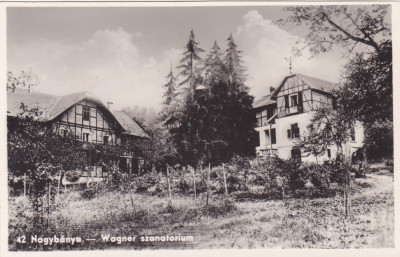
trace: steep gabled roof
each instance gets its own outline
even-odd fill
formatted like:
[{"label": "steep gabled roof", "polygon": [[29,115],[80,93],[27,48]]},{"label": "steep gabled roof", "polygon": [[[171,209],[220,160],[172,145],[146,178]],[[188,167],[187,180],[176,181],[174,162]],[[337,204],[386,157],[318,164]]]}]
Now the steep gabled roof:
[{"label": "steep gabled roof", "polygon": [[336,84],[323,80],[305,75],[301,74],[292,74],[290,75],[285,77],[282,81],[278,88],[276,89],[271,97],[271,98],[275,98],[287,80],[288,79],[296,76],[302,80],[312,89],[323,91],[328,93],[332,93],[334,89],[338,89],[338,84]]},{"label": "steep gabled roof", "polygon": [[265,106],[276,103],[276,101],[270,98],[270,95],[266,95],[258,99],[253,103],[253,107],[254,109],[257,108]]},{"label": "steep gabled roof", "polygon": [[88,92],[82,92],[61,96],[57,96],[43,93],[35,92],[30,93],[26,90],[21,89],[17,89],[13,92],[7,92],[7,116],[17,116],[21,111],[21,103],[24,103],[28,109],[39,107],[42,112],[41,119],[50,121],[54,119],[62,113],[72,106],[85,99],[95,102],[114,117],[127,134],[140,137],[149,137],[143,129],[132,119],[125,113],[121,111],[109,111],[101,101]]},{"label": "steep gabled roof", "polygon": [[39,107],[42,112],[41,118],[45,120],[49,120],[52,111],[59,102],[61,98],[60,96],[51,95],[43,93],[35,92],[30,93],[26,90],[22,89],[15,89],[15,92],[7,92],[7,116],[17,116],[21,111],[21,102],[30,109],[34,108]]},{"label": "steep gabled roof", "polygon": [[327,81],[312,77],[301,74],[296,74],[298,78],[299,77],[301,79],[313,89],[317,89],[322,91],[330,93],[331,92],[338,87],[338,85]]},{"label": "steep gabled roof", "polygon": [[143,130],[141,126],[137,123],[123,111],[120,111],[112,110],[112,113],[117,120],[128,134],[146,138],[149,138],[148,134]]},{"label": "steep gabled roof", "polygon": [[87,92],[78,92],[80,93],[75,93],[63,96],[61,98],[58,102],[53,109],[50,114],[49,120],[51,120],[55,118],[70,107],[76,104],[85,99],[92,101],[101,106],[105,107],[103,103],[98,99],[94,97],[91,93]]}]

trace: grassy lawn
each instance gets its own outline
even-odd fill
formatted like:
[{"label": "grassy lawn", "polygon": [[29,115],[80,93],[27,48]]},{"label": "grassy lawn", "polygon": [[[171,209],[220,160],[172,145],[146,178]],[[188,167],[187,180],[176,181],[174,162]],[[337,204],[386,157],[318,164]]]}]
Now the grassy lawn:
[{"label": "grassy lawn", "polygon": [[[78,236],[84,239],[97,239],[90,241],[83,241],[72,246],[59,244],[48,246],[41,244],[30,244],[31,234],[27,220],[33,215],[26,210],[27,200],[21,197],[10,199],[10,250],[51,249],[102,249],[163,248],[188,249],[211,248],[367,248],[394,247],[394,217],[393,174],[376,174],[371,174],[365,179],[355,179],[352,201],[352,220],[344,220],[342,195],[338,193],[330,198],[273,200],[260,200],[224,201],[214,196],[207,207],[203,196],[195,200],[190,196],[174,196],[170,206],[167,198],[140,194],[132,194],[117,192],[104,193],[91,200],[82,199],[80,192],[72,191],[62,194],[46,220],[49,228],[38,236],[48,237],[59,236]],[[141,241],[140,236],[168,236],[193,236],[193,241],[156,241]],[[102,242],[102,234],[113,236],[136,236],[135,242]],[[18,235],[25,235],[28,243],[19,245],[16,241]]]}]

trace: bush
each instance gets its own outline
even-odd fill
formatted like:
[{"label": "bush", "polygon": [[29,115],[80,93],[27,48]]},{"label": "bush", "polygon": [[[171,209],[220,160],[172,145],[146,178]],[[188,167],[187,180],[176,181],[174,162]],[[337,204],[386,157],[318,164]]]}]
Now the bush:
[{"label": "bush", "polygon": [[[282,161],[282,170],[281,174],[281,175],[286,176],[287,184],[288,189],[294,192],[297,190],[306,188],[305,187],[305,185],[308,179],[307,174],[304,169],[300,168],[301,163],[296,159],[288,159],[290,160]],[[283,174],[282,173],[285,173],[286,170],[286,174]]]},{"label": "bush", "polygon": [[365,162],[361,161],[357,161],[353,166],[352,168],[352,172],[354,172],[356,178],[366,178],[366,173],[369,173],[371,170],[369,164]]},{"label": "bush", "polygon": [[129,183],[129,181],[128,174],[124,173],[120,170],[118,169],[114,169],[116,170],[113,170],[109,173],[106,184],[106,188],[110,191],[114,191],[116,190],[126,192],[128,191]]},{"label": "bush", "polygon": [[237,207],[232,199],[228,198],[225,198],[225,199],[214,202],[213,203],[208,205],[203,208],[203,213],[208,216],[216,218],[232,213],[237,210]]},{"label": "bush", "polygon": [[325,169],[324,165],[312,164],[308,164],[301,167],[304,171],[304,173],[308,175],[309,180],[314,187],[315,188],[321,192],[321,193],[326,191],[329,188],[330,184],[330,171],[326,169]]},{"label": "bush", "polygon": [[345,167],[343,163],[342,163],[338,160],[328,160],[330,161],[325,161],[323,165],[323,170],[325,170],[329,175],[329,179],[331,183],[337,183],[342,186],[345,181]]},{"label": "bush", "polygon": [[83,199],[87,199],[88,200],[93,199],[96,195],[96,190],[94,186],[91,186],[83,190],[82,194],[81,195]]},{"label": "bush", "polygon": [[231,161],[229,165],[226,167],[227,183],[228,192],[243,191],[248,191],[248,188],[249,189],[247,184],[248,180],[249,172],[251,169],[250,160],[239,156],[234,156]]},{"label": "bush", "polygon": [[65,173],[65,177],[67,181],[72,182],[72,183],[78,181],[78,180],[81,176],[81,171],[66,171]]}]

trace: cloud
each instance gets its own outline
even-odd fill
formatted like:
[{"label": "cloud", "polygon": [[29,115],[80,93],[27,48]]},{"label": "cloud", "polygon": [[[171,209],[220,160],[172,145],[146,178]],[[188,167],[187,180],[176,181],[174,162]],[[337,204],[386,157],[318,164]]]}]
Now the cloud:
[{"label": "cloud", "polygon": [[[249,77],[248,83],[251,88],[251,93],[257,97],[268,94],[270,86],[277,87],[284,77],[289,74],[289,65],[287,58],[292,55],[292,49],[301,38],[297,37],[282,29],[268,19],[264,19],[262,15],[257,11],[254,10],[247,13],[243,16],[243,23],[238,26],[234,34],[234,37],[243,53],[243,59],[248,69]],[[310,52],[306,50],[301,57],[293,58],[292,64],[294,73],[303,73],[312,76],[330,81],[336,82],[339,77],[341,68],[344,60],[341,60],[341,55],[336,52],[332,52],[327,54],[311,58]]]},{"label": "cloud", "polygon": [[16,73],[22,70],[31,70],[38,75],[41,81],[36,90],[61,95],[82,91],[89,91],[104,101],[113,101],[116,108],[136,105],[158,109],[163,91],[162,86],[165,82],[165,77],[169,70],[169,62],[177,60],[178,53],[177,49],[166,50],[161,60],[157,60],[152,57],[143,57],[133,41],[137,35],[133,35],[120,28],[115,30],[101,30],[94,32],[90,38],[83,42],[74,43],[58,41],[43,40],[10,45],[9,50],[9,58],[8,68]]}]

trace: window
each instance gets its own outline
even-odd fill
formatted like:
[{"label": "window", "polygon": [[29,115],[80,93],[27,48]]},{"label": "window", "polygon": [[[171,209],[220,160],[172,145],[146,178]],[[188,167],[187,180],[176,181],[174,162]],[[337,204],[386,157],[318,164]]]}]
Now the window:
[{"label": "window", "polygon": [[83,141],[85,142],[89,142],[89,135],[91,134],[84,132],[83,133]]},{"label": "window", "polygon": [[292,114],[299,113],[303,112],[303,99],[302,92],[298,92],[296,93],[284,96],[284,101],[286,114]]},{"label": "window", "polygon": [[83,120],[89,120],[90,116],[90,107],[88,106],[83,106]]},{"label": "window", "polygon": [[328,158],[331,158],[331,150],[329,149],[327,149],[327,154]]},{"label": "window", "polygon": [[104,144],[108,144],[109,142],[109,136],[104,136],[103,139]]},{"label": "window", "polygon": [[267,114],[267,110],[263,110],[261,111],[256,113],[257,123],[259,127],[267,125],[266,123],[268,119]]},{"label": "window", "polygon": [[61,129],[60,133],[63,137],[67,137],[68,133],[68,130],[64,129]]},{"label": "window", "polygon": [[297,94],[295,95],[291,95],[290,97],[291,103],[291,107],[298,106],[298,103]]},{"label": "window", "polygon": [[357,140],[355,138],[355,131],[354,127],[351,127],[351,132],[350,130],[351,136],[351,140],[353,141]]},{"label": "window", "polygon": [[297,123],[293,123],[295,124],[291,124],[291,129],[288,129],[287,132],[289,140],[291,138],[299,138],[300,136],[300,131]]},{"label": "window", "polygon": [[276,130],[275,129],[271,129],[271,142],[272,144],[276,144]]},{"label": "window", "polygon": [[301,150],[298,148],[292,148],[291,153],[291,157],[296,160],[300,162],[301,160]]}]

